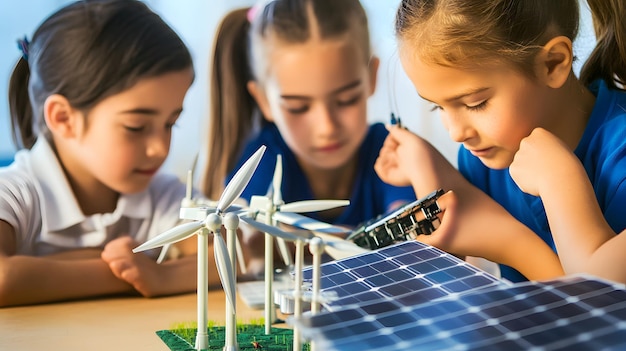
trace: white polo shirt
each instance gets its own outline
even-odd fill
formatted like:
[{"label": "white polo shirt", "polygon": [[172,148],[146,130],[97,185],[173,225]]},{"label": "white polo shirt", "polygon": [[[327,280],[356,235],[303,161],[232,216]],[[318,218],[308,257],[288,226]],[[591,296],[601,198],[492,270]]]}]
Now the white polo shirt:
[{"label": "white polo shirt", "polygon": [[[42,256],[79,248],[102,248],[113,239],[127,234],[141,243],[175,226],[180,223],[179,214],[181,203],[186,191],[185,186],[175,175],[157,174],[147,189],[140,193],[120,196],[114,212],[85,216],[78,205],[73,193],[55,154],[46,139],[41,136],[31,150],[21,150],[16,154],[14,163],[6,167],[0,169],[0,220],[6,221],[15,229],[18,255]],[[147,253],[155,258],[159,249]]]}]

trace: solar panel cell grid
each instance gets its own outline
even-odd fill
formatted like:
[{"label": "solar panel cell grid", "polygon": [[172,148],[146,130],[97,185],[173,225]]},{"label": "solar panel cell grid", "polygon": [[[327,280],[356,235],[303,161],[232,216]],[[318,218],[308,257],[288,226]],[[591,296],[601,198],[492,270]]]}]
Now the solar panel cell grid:
[{"label": "solar panel cell grid", "polygon": [[[404,306],[397,300],[377,306],[380,302],[371,302],[363,306],[353,305],[336,312],[325,312],[320,315],[305,317],[302,321],[304,335],[315,340],[322,350],[408,350],[417,349],[440,350],[477,350],[486,349],[527,350],[531,349],[544,350],[574,349],[579,350],[617,350],[626,348],[626,289],[622,286],[589,277],[578,276],[542,283],[532,282],[513,285],[496,285],[463,293],[452,294],[434,301]],[[317,323],[316,318],[324,319],[324,323]],[[333,338],[327,336],[327,331],[332,331]],[[328,319],[326,315],[334,315],[334,319]]]},{"label": "solar panel cell grid", "polygon": [[[338,299],[326,303],[325,308],[335,310],[345,305],[360,304],[370,301],[395,299],[406,306],[436,299],[453,293],[495,284],[499,284],[498,279],[474,267],[459,259],[433,247],[414,241],[404,242],[365,254],[341,260],[329,262],[321,266],[321,283],[322,291],[332,290],[337,293]],[[304,282],[311,281],[312,269],[308,268],[303,271]]]}]

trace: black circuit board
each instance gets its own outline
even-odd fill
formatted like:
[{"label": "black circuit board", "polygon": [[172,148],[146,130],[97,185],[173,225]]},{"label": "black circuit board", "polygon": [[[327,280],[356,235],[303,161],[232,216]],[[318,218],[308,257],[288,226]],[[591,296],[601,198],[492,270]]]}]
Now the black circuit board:
[{"label": "black circuit board", "polygon": [[394,243],[414,239],[419,235],[429,235],[437,228],[440,223],[439,217],[436,215],[442,212],[436,200],[445,193],[441,188],[426,196],[411,203],[404,205],[388,214],[380,216],[364,223],[351,233],[347,238],[359,246],[373,250],[391,245]]}]

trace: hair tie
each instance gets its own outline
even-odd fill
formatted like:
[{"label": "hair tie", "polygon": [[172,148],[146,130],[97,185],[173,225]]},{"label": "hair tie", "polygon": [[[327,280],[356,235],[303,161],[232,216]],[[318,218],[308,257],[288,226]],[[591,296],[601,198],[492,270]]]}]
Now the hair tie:
[{"label": "hair tie", "polygon": [[18,39],[17,42],[18,48],[21,52],[22,54],[22,58],[27,61],[28,61],[29,53],[29,47],[30,43],[25,35],[23,39]]},{"label": "hair tie", "polygon": [[258,1],[254,6],[250,7],[250,8],[247,12],[247,19],[249,23],[252,23],[256,16],[260,6]]},{"label": "hair tie", "polygon": [[247,18],[249,23],[252,23],[255,19],[260,11],[261,11],[270,3],[275,0],[257,0],[255,4],[247,11]]}]

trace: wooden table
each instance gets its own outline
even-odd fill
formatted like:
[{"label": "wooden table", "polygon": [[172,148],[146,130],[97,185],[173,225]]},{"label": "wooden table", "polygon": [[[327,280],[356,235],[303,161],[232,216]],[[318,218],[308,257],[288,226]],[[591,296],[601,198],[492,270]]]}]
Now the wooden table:
[{"label": "wooden table", "polygon": [[[173,323],[196,321],[196,294],[187,294],[176,296],[149,299],[141,297],[119,297],[0,309],[0,350],[22,351],[83,350],[97,351],[138,350],[170,350],[156,334],[157,330],[170,329]],[[222,324],[225,319],[224,309],[225,301],[222,290],[209,291],[209,319]],[[251,310],[238,298],[237,305],[238,319],[245,321],[262,318],[263,310]]]}]

